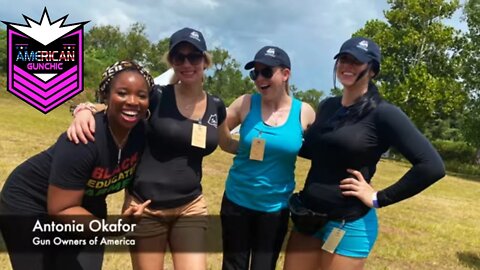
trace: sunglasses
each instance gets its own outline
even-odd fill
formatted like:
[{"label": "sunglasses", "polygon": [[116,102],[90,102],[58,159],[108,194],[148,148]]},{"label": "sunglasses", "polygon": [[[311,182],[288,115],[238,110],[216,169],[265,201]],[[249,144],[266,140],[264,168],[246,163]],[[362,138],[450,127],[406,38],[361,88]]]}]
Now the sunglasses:
[{"label": "sunglasses", "polygon": [[197,52],[187,54],[177,53],[172,54],[171,60],[174,65],[181,65],[185,62],[186,58],[190,64],[195,65],[199,64],[202,60],[204,57],[203,53]]},{"label": "sunglasses", "polygon": [[273,76],[274,72],[273,68],[269,67],[267,67],[260,70],[255,69],[251,70],[249,74],[250,78],[254,81],[260,76],[258,75],[262,75],[264,78],[269,79]]}]

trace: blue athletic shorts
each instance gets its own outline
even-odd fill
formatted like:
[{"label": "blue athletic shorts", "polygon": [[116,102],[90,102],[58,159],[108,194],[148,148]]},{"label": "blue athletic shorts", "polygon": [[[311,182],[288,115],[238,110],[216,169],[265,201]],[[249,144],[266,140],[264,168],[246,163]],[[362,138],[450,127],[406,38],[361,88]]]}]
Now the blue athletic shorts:
[{"label": "blue athletic shorts", "polygon": [[341,221],[330,221],[318,232],[313,236],[325,242],[333,229],[334,228],[340,228],[344,230],[345,234],[336,249],[335,253],[343,256],[359,258],[366,258],[372,249],[378,234],[378,221],[375,209],[371,209],[366,215],[356,220],[344,223],[343,226]]}]

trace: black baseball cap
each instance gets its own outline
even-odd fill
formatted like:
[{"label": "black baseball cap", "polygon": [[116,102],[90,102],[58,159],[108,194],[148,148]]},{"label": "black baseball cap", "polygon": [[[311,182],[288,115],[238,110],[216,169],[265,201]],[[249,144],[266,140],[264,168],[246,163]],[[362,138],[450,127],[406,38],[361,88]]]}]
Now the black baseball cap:
[{"label": "black baseball cap", "polygon": [[170,38],[169,49],[170,51],[177,45],[182,42],[186,42],[191,44],[196,48],[202,52],[206,52],[207,48],[203,35],[200,31],[190,28],[186,27],[180,30],[179,30],[172,34]]},{"label": "black baseball cap", "polygon": [[255,56],[253,60],[249,62],[245,65],[245,69],[248,70],[254,68],[255,63],[261,63],[271,67],[282,66],[286,67],[290,69],[291,66],[289,57],[285,51],[278,47],[274,46],[265,46],[258,51]]},{"label": "black baseball cap", "polygon": [[380,65],[381,58],[381,54],[379,46],[372,40],[367,38],[361,37],[354,37],[344,42],[339,51],[334,57],[336,60],[340,55],[345,54],[349,54],[356,58],[359,62],[366,63],[373,61]]}]

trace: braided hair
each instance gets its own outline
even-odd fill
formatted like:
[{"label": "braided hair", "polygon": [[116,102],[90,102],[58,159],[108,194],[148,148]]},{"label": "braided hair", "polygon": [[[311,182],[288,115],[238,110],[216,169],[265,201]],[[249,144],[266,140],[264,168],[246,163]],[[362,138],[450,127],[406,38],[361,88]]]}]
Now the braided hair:
[{"label": "braided hair", "polygon": [[133,61],[123,60],[124,61],[119,61],[106,68],[102,75],[102,79],[99,85],[99,87],[96,93],[96,101],[100,103],[104,103],[109,92],[111,87],[111,83],[115,76],[121,72],[126,71],[136,71],[140,73],[144,78],[146,80],[149,93],[154,85],[154,79],[146,69],[142,66]]}]

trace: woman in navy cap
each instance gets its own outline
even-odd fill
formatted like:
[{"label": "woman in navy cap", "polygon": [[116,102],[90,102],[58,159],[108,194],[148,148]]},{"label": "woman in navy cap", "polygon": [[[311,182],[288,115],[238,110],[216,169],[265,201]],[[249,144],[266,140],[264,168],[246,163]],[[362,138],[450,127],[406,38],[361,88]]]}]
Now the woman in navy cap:
[{"label": "woman in navy cap", "polygon": [[[143,219],[137,225],[135,232],[129,236],[136,238],[136,244],[131,250],[133,269],[162,269],[164,264],[164,256],[168,245],[172,255],[175,269],[206,269],[206,232],[208,225],[207,208],[201,185],[203,157],[211,154],[219,144],[222,149],[235,154],[237,142],[231,138],[226,122],[226,108],[220,99],[207,93],[203,88],[204,70],[211,66],[212,60],[201,32],[190,28],[184,28],[175,32],[170,38],[170,44],[166,59],[175,72],[171,84],[156,89],[151,96],[149,126],[147,133],[147,146],[139,164],[133,185],[125,201],[125,207],[140,204],[149,198],[152,202],[145,210]],[[93,119],[91,112],[79,111],[70,134],[77,140],[76,136],[85,138],[83,132],[90,132],[80,127]]]},{"label": "woman in navy cap", "polygon": [[277,260],[288,226],[289,213],[287,204],[288,198],[294,189],[295,185],[294,173],[297,154],[302,144],[303,132],[314,120],[315,114],[311,106],[290,96],[288,82],[291,70],[290,59],[284,50],[274,46],[266,46],[259,50],[252,61],[245,65],[245,69],[250,70],[250,76],[257,88],[258,93],[244,95],[238,98],[229,106],[227,120],[230,129],[241,124],[238,150],[228,175],[221,210],[223,245],[223,269],[257,269],[262,270],[275,269]]},{"label": "woman in navy cap", "polygon": [[[320,103],[315,121],[306,134],[301,154],[312,161],[304,188],[298,196],[292,197],[292,217],[295,226],[288,243],[285,269],[362,269],[377,237],[378,231],[376,208],[383,207],[411,197],[420,192],[444,176],[445,172],[442,160],[430,143],[417,129],[407,116],[397,107],[383,100],[372,80],[379,73],[381,58],[380,49],[376,43],[369,39],[355,36],[344,43],[335,57],[335,75],[344,87],[342,96],[329,98]],[[412,163],[412,168],[393,184],[383,190],[375,191],[370,183],[381,155],[392,145]]]}]

